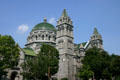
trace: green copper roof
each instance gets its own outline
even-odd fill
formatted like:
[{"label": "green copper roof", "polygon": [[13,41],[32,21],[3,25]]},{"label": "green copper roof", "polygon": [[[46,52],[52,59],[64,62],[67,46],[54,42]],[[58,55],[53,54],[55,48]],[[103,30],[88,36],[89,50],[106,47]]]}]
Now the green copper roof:
[{"label": "green copper roof", "polygon": [[47,30],[56,31],[55,27],[51,24],[44,21],[44,22],[37,24],[32,30],[32,31],[39,30]]},{"label": "green copper roof", "polygon": [[84,46],[85,46],[87,42],[82,42],[84,43],[80,43],[79,46],[80,48],[80,44],[82,44],[84,48]]},{"label": "green copper roof", "polygon": [[95,26],[93,34],[99,34],[97,28]]},{"label": "green copper roof", "polygon": [[62,15],[64,17],[68,17],[66,10],[67,9],[64,9]]},{"label": "green copper roof", "polygon": [[79,49],[81,44],[82,44],[83,48],[85,46],[87,42],[82,42],[84,43],[77,44],[76,50],[77,49]]},{"label": "green copper roof", "polygon": [[23,48],[23,52],[24,51],[26,55],[35,56],[36,56],[36,53],[30,48]]}]

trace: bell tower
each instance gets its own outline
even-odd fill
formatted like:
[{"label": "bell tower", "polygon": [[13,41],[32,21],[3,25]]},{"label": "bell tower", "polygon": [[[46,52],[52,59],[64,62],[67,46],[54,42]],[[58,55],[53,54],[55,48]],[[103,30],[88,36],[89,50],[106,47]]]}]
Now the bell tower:
[{"label": "bell tower", "polygon": [[74,80],[75,75],[74,70],[75,72],[74,67],[74,58],[73,60],[74,55],[73,48],[74,50],[73,39],[73,27],[72,22],[70,18],[67,14],[66,9],[64,9],[62,15],[57,22],[57,30],[56,45],[57,50],[58,48],[60,58],[59,63],[59,70],[57,76],[58,76],[58,80],[61,80],[61,78],[68,78],[68,80]]}]

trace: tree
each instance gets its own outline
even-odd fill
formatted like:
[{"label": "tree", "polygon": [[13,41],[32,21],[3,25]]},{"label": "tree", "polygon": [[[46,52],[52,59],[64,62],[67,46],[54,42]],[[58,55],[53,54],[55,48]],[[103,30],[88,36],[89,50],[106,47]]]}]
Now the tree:
[{"label": "tree", "polygon": [[10,36],[6,35],[4,36],[0,35],[0,78],[2,75],[6,75],[7,71],[4,69],[12,68],[16,66],[17,66],[19,58],[19,49],[18,44],[15,43],[14,39]]},{"label": "tree", "polygon": [[78,75],[80,78],[84,80],[88,80],[93,77],[94,74],[93,71],[91,71],[89,66],[87,65],[88,66],[83,65],[82,69],[80,69],[80,71]]},{"label": "tree", "polygon": [[48,68],[48,77],[50,80],[52,74],[53,76],[56,72],[57,73],[59,66],[58,68],[59,64],[59,53],[57,49],[52,46],[44,44],[43,44],[41,48],[40,54],[46,57],[47,57],[48,63],[47,62]]},{"label": "tree", "polygon": [[39,53],[36,57],[32,58],[30,58],[26,59],[22,67],[23,67],[24,72],[22,73],[25,79],[32,80],[30,79],[37,80],[39,79],[44,80],[49,80],[44,78],[48,77],[46,76],[47,70],[47,64],[46,63],[48,62],[46,57],[45,57],[40,54]]},{"label": "tree", "polygon": [[112,73],[112,77],[116,77],[114,78],[117,80],[118,77],[119,79],[118,80],[120,79],[120,56],[112,54],[111,57],[110,72]]},{"label": "tree", "polygon": [[59,54],[57,50],[57,49],[52,46],[44,44],[43,44],[40,49],[39,55],[38,53],[37,56],[33,58],[26,60],[25,59],[25,63],[23,65],[24,73],[23,71],[23,76],[28,79],[30,80],[31,79],[37,80],[39,79],[43,80],[47,80],[51,78],[51,75],[55,75],[53,74],[57,73],[58,69],[59,59]]},{"label": "tree", "polygon": [[88,49],[85,54],[86,55],[83,60],[84,61],[82,61],[84,66],[89,66],[91,71],[94,73],[94,77],[98,80],[101,78],[105,79],[109,79],[110,80],[111,78],[111,74],[107,74],[109,73],[110,59],[110,57],[107,52],[101,49],[99,49],[95,47],[94,48]]}]

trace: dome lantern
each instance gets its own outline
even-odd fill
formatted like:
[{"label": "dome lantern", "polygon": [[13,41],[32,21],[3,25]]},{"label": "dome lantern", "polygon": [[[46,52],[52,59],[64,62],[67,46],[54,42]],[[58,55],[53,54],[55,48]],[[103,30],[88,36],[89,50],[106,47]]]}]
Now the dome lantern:
[{"label": "dome lantern", "polygon": [[44,23],[46,23],[47,22],[47,18],[45,16],[44,18]]}]

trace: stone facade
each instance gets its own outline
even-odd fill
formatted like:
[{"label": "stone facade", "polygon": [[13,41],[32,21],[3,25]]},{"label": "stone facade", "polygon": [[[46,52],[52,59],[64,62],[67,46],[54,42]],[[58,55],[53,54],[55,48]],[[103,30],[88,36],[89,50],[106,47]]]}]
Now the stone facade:
[{"label": "stone facade", "polygon": [[70,80],[75,80],[75,75],[74,70],[75,72],[74,67],[74,57],[73,59],[74,55],[74,51],[73,36],[73,27],[71,19],[67,16],[66,10],[64,10],[62,15],[58,21],[57,22],[57,30],[56,45],[57,50],[58,48],[60,58],[59,63],[58,79],[59,80],[62,78],[68,78]]},{"label": "stone facade", "polygon": [[[32,48],[37,54],[40,49],[41,44],[45,43],[55,46],[56,42],[55,43],[56,37],[56,31],[54,30],[50,30],[46,29],[43,25],[42,29],[34,30],[34,27],[33,29],[30,33],[27,39],[27,44],[24,46],[31,48]],[[50,25],[48,24],[46,19],[44,19],[44,24],[47,24]],[[38,23],[38,25],[39,25],[39,24]],[[36,26],[37,28],[37,25]]]},{"label": "stone facade", "polygon": [[[98,32],[96,28],[94,28],[94,30],[93,34],[88,42],[83,43],[79,44],[74,44],[73,29],[73,27],[72,22],[70,18],[67,14],[66,10],[64,9],[63,13],[62,14],[62,15],[57,22],[57,30],[56,43],[56,47],[58,50],[60,55],[59,66],[59,70],[57,74],[57,76],[58,80],[61,80],[63,78],[68,78],[68,80],[75,80],[77,79],[76,74],[79,68],[81,68],[82,65],[81,60],[84,58],[85,54],[85,50],[86,50],[95,46],[95,47],[100,48],[102,49],[103,47],[102,48],[103,43],[102,42],[102,38],[100,34]],[[77,50],[76,48],[77,46]]]},{"label": "stone facade", "polygon": [[[19,68],[20,69],[16,71],[17,73],[15,80],[23,80],[23,78],[20,74],[21,71],[22,73],[22,68],[20,66],[21,63],[23,63],[26,56],[35,56],[32,54],[38,54],[39,50],[40,50],[40,46],[44,43],[51,45],[57,48],[59,52],[60,57],[59,64],[59,70],[57,74],[54,76],[56,77],[60,80],[63,78],[68,78],[68,80],[77,80],[76,74],[79,68],[81,68],[82,64],[81,61],[84,57],[85,56],[85,52],[86,50],[95,46],[98,48],[102,48],[103,50],[103,43],[101,35],[100,35],[95,27],[93,34],[88,42],[80,43],[81,44],[76,44],[74,43],[73,28],[72,20],[70,18],[67,14],[66,10],[64,8],[64,10],[61,17],[58,19],[56,28],[52,25],[48,23],[46,19],[44,19],[44,22],[36,25],[32,30],[29,35],[27,39],[27,43],[25,48],[21,49],[20,56],[20,61],[18,66]],[[10,70],[8,74],[9,77],[11,74],[11,72],[15,72],[11,70]],[[30,55],[29,53],[30,51]]]}]

